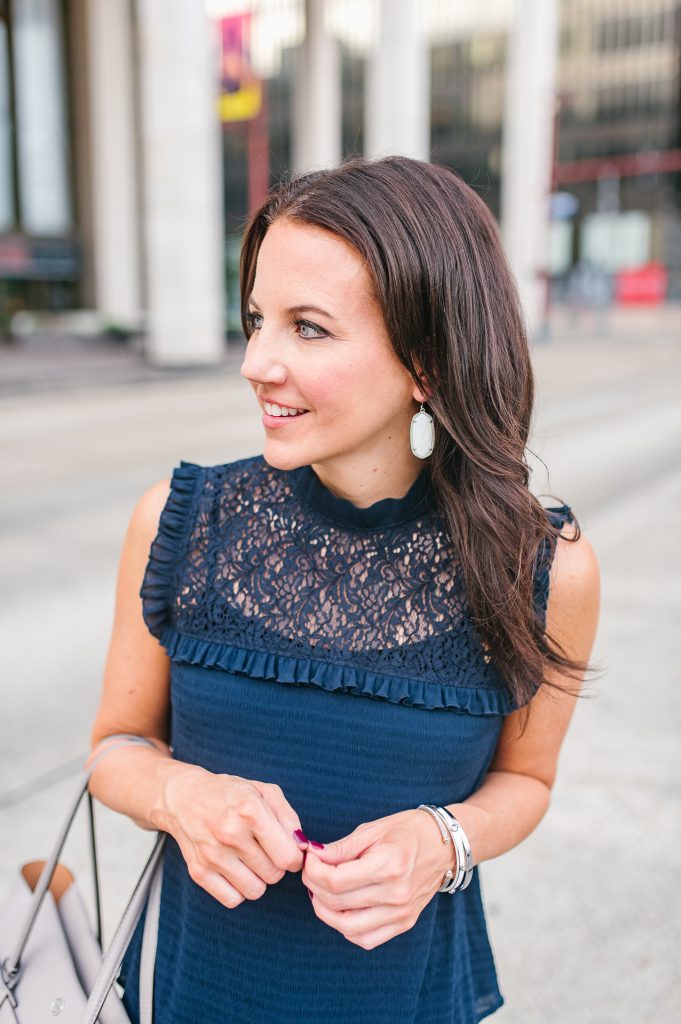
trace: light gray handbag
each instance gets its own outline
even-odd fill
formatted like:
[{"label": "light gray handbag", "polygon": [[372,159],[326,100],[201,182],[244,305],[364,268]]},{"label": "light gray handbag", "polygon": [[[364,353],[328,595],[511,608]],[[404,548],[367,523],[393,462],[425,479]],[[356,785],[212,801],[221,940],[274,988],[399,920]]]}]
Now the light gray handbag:
[{"label": "light gray handbag", "polygon": [[[88,789],[89,778],[100,758],[128,743],[154,746],[147,738],[118,733],[85,773],[48,861],[25,864],[6,904],[0,910],[0,1024],[131,1024],[114,984],[124,954],[148,898],[140,965],[140,1024],[153,1024],[153,977],[160,905],[162,857],[166,835],[160,832],[104,957],[101,948],[101,912],[92,802]],[[95,935],[73,876],[58,860],[82,800],[87,795],[88,801],[97,923]]]}]

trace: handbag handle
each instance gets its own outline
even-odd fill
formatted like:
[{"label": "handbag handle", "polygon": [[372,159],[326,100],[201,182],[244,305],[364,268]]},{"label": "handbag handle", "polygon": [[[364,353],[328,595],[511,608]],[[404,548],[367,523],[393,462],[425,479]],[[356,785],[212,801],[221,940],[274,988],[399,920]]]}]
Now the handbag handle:
[{"label": "handbag handle", "polygon": [[[82,799],[88,792],[89,780],[99,760],[114,750],[127,745],[141,745],[157,749],[156,745],[145,737],[131,734],[115,734],[105,739],[114,741],[96,756],[84,773],[75,799],[70,807],[51,854],[40,875],[34,891],[27,919],[17,941],[13,952],[1,965],[4,982],[11,988],[21,970],[21,959],[44,899]],[[86,1024],[95,1024],[104,1001],[113,984],[123,956],[141,914],[147,894],[153,882],[157,881],[159,896],[161,879],[159,869],[166,837],[165,833],[160,833],[117,928],[109,948],[104,958],[86,1008]],[[154,922],[148,920],[149,928],[145,927],[145,940],[154,939],[154,954],[155,950],[155,930],[151,927]],[[158,920],[158,906],[156,912],[156,925]]]},{"label": "handbag handle", "polygon": [[141,1024],[152,1024],[153,986],[153,970],[155,959],[161,877],[160,866],[166,834],[158,834],[156,842],[122,916],[99,970],[83,1016],[81,1024],[97,1024],[100,1011],[118,973],[122,959],[141,914],[148,894],[150,899],[145,924],[140,970],[139,995]]}]

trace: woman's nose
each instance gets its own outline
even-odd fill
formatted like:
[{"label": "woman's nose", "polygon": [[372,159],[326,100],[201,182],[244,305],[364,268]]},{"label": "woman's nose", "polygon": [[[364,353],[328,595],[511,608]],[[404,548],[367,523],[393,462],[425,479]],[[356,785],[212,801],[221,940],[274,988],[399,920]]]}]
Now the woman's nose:
[{"label": "woman's nose", "polygon": [[261,383],[282,384],[286,382],[287,376],[286,368],[277,354],[272,340],[268,340],[261,330],[253,333],[247,345],[246,352],[240,370],[241,375],[251,383]]}]

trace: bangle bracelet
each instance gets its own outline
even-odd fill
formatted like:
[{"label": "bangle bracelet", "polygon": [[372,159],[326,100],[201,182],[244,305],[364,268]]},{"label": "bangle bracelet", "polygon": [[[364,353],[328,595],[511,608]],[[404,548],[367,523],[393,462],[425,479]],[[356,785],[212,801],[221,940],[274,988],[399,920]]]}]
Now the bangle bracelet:
[{"label": "bangle bracelet", "polygon": [[467,888],[472,879],[474,866],[470,843],[464,829],[452,813],[443,807],[436,807],[436,811],[448,828],[457,854],[457,873],[455,879],[447,890],[449,892],[462,891]]},{"label": "bangle bracelet", "polygon": [[[452,894],[468,887],[472,878],[474,866],[470,844],[465,832],[456,818],[445,808],[433,805],[421,804],[418,808],[425,810],[437,821],[441,831],[443,842],[447,842],[450,836],[454,847],[456,859],[456,868],[455,873],[450,869],[446,872],[438,892],[446,892]],[[449,834],[445,839],[445,832]]]},{"label": "bangle bracelet", "polygon": [[[449,845],[452,841],[450,837],[450,832],[446,823],[438,814],[434,805],[420,804],[418,808],[428,813],[436,822],[440,831],[443,844]],[[447,892],[455,876],[451,869],[447,869],[437,892]]]}]

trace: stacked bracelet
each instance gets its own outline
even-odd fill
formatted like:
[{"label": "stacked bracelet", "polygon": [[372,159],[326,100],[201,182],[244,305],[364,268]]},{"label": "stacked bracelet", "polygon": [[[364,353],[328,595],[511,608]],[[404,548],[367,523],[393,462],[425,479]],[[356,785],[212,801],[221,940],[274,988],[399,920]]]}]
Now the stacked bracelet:
[{"label": "stacked bracelet", "polygon": [[448,868],[438,892],[452,893],[464,890],[470,883],[473,872],[473,860],[470,844],[465,832],[455,817],[445,808],[433,805],[420,804],[418,808],[427,812],[437,823],[441,833],[443,843],[447,844],[452,841],[456,855],[456,867],[455,872]]}]

